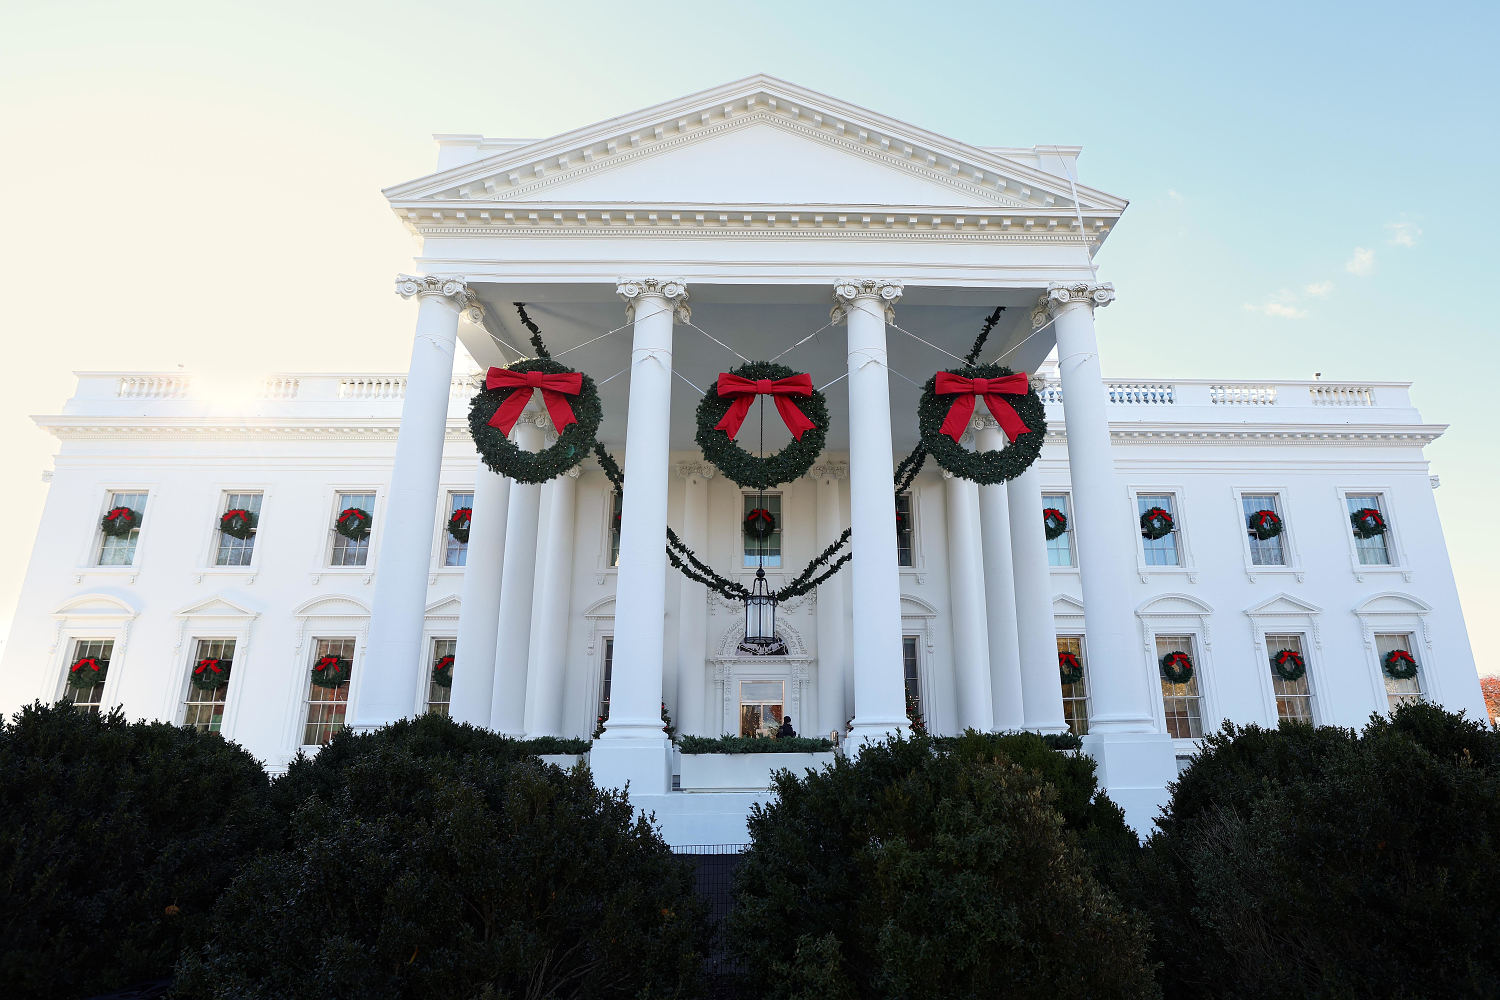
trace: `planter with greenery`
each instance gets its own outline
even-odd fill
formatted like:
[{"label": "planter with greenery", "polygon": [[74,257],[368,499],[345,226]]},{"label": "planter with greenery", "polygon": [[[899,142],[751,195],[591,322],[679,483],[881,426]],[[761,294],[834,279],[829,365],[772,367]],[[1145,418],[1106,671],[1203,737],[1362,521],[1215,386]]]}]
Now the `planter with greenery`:
[{"label": "planter with greenery", "polygon": [[686,736],[680,739],[680,782],[682,790],[703,791],[760,791],[771,787],[773,773],[786,768],[797,774],[816,769],[832,762],[835,756],[832,742],[825,739],[793,737],[784,739],[725,736],[715,738]]}]

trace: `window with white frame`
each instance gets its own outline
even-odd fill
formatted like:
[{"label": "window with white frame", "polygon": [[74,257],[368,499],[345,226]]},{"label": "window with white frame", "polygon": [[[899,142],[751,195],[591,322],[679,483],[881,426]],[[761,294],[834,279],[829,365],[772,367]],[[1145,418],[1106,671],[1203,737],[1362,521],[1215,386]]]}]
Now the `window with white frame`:
[{"label": "window with white frame", "polygon": [[767,538],[755,538],[741,528],[743,540],[743,565],[747,568],[779,568],[782,563],[782,532],[783,528],[781,495],[766,493],[744,493],[743,498],[742,519],[748,517],[753,510],[764,509],[771,514],[775,528]]},{"label": "window with white frame", "polygon": [[746,679],[739,682],[740,728],[739,735],[743,737],[773,736],[779,729],[783,715],[785,700],[785,682],[779,679],[765,680],[754,680]]},{"label": "window with white frame", "polygon": [[303,746],[325,746],[338,731],[345,727],[350,685],[347,680],[332,689],[313,683],[311,677],[312,668],[325,656],[336,656],[352,664],[355,650],[355,639],[350,637],[316,639],[307,666],[308,672],[306,706],[306,721],[304,729]]},{"label": "window with white frame", "polygon": [[1381,673],[1388,699],[1388,710],[1393,710],[1400,705],[1420,701],[1423,697],[1421,665],[1419,660],[1417,672],[1412,677],[1401,679],[1392,677],[1384,666],[1387,657],[1394,651],[1403,651],[1415,658],[1411,633],[1378,633],[1374,636]]},{"label": "window with white frame", "polygon": [[[331,527],[333,538],[330,560],[330,565],[336,567],[361,567],[367,564],[370,547],[371,534],[359,539],[349,538]],[[335,523],[342,512],[352,508],[363,510],[374,517],[375,494],[371,492],[340,492],[334,513]]]},{"label": "window with white frame", "polygon": [[[238,538],[221,530],[217,532],[218,541],[215,556],[215,566],[249,566],[252,561],[256,537],[254,530],[246,538]],[[263,494],[259,492],[226,492],[223,496],[219,512],[221,519],[230,510],[245,510],[250,516],[253,522],[258,521],[262,504]]]},{"label": "window with white frame", "polygon": [[1062,683],[1063,713],[1070,732],[1075,736],[1081,737],[1088,734],[1087,667],[1082,636],[1058,634],[1056,643],[1059,654],[1069,653],[1075,656],[1084,675],[1074,683]]},{"label": "window with white frame", "polygon": [[454,538],[447,528],[447,523],[455,512],[461,509],[468,509],[472,511],[474,496],[473,492],[449,492],[443,532],[445,543],[443,565],[449,567],[462,567],[466,565],[467,543]]},{"label": "window with white frame", "polygon": [[902,639],[903,673],[908,716],[924,716],[920,678],[919,645],[919,635],[904,635]]},{"label": "window with white frame", "polygon": [[1055,509],[1063,515],[1066,521],[1066,529],[1057,537],[1046,540],[1049,566],[1056,567],[1070,567],[1076,565],[1073,544],[1073,526],[1069,495],[1064,493],[1043,494],[1043,509]]},{"label": "window with white frame", "polygon": [[[1360,565],[1389,565],[1393,562],[1390,547],[1390,520],[1381,493],[1352,493],[1345,496],[1348,514],[1352,515],[1361,509],[1370,508],[1378,511],[1386,526],[1386,532],[1365,538],[1353,536]],[[1351,534],[1354,530],[1351,520],[1350,528]]]},{"label": "window with white frame", "polygon": [[[73,641],[72,654],[64,668],[64,695],[79,710],[96,714],[100,713],[103,700],[104,682],[101,678],[94,683],[75,687],[73,667],[81,661],[90,658],[98,661],[107,668],[113,652],[113,639],[86,639],[80,638]],[[93,672],[89,666],[77,672],[81,677]]]},{"label": "window with white frame", "polygon": [[[192,643],[193,655],[187,667],[188,672],[187,691],[184,702],[183,725],[204,732],[217,732],[221,730],[227,699],[229,673],[232,669],[236,642],[232,639],[197,639]],[[218,661],[219,672],[215,672],[210,664],[199,671],[199,665],[210,659]],[[212,687],[204,686],[210,678],[218,680]]]},{"label": "window with white frame", "polygon": [[612,682],[613,637],[604,637],[603,642],[603,661],[601,673],[601,685],[599,703],[595,731],[597,735],[609,717],[611,688]]},{"label": "window with white frame", "polygon": [[1182,562],[1179,541],[1180,522],[1173,493],[1142,493],[1137,495],[1138,517],[1153,508],[1162,508],[1172,517],[1173,529],[1161,538],[1151,539],[1141,535],[1141,541],[1144,563],[1148,566],[1179,566]]},{"label": "window with white frame", "polygon": [[430,658],[427,668],[428,687],[427,710],[430,714],[446,716],[450,715],[451,685],[446,687],[438,684],[433,678],[435,666],[442,658],[456,655],[456,638],[434,638],[431,643]]},{"label": "window with white frame", "polygon": [[101,530],[97,562],[98,566],[133,566],[141,526],[145,516],[148,492],[111,492],[105,512],[121,506],[135,511],[137,525],[124,535],[108,535]]},{"label": "window with white frame", "polygon": [[1245,493],[1240,496],[1252,566],[1286,566],[1285,533],[1269,538],[1259,538],[1251,524],[1251,518],[1260,511],[1269,510],[1284,521],[1279,496],[1273,493]]},{"label": "window with white frame", "polygon": [[1203,733],[1200,680],[1201,667],[1194,637],[1190,635],[1158,635],[1155,641],[1157,661],[1173,652],[1180,651],[1186,653],[1194,663],[1193,674],[1186,683],[1174,684],[1159,672],[1167,732],[1175,739],[1201,738]]},{"label": "window with white frame", "polygon": [[[1278,719],[1314,723],[1313,697],[1304,641],[1302,634],[1266,634],[1265,645],[1268,655],[1267,664],[1270,671],[1276,700]],[[1282,676],[1282,671],[1296,673],[1284,651],[1289,651],[1302,659],[1303,673],[1295,680],[1288,680]],[[1277,664],[1278,657],[1287,663],[1279,672]]]},{"label": "window with white frame", "polygon": [[622,519],[622,511],[623,497],[621,492],[613,489],[610,502],[609,541],[610,550],[609,561],[609,566],[618,566],[619,557]]},{"label": "window with white frame", "polygon": [[914,567],[914,539],[911,495],[909,491],[895,495],[897,553],[899,567]]}]

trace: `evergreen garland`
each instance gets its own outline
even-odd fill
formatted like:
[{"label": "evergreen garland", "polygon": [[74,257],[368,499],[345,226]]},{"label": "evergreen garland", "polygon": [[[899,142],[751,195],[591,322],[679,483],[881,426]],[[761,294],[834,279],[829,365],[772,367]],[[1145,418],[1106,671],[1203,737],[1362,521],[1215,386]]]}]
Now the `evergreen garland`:
[{"label": "evergreen garland", "polygon": [[[773,594],[778,602],[785,601],[809,592],[834,575],[852,558],[852,553],[845,553],[830,565],[828,563],[839,550],[849,542],[852,536],[852,529],[846,527],[838,540],[831,544],[804,568],[800,574]],[[828,569],[814,577],[815,572],[826,564]]]},{"label": "evergreen garland", "polygon": [[1175,527],[1174,519],[1168,511],[1161,507],[1152,507],[1142,513],[1139,520],[1142,536],[1148,539],[1154,540],[1162,538],[1173,531]]},{"label": "evergreen garland", "polygon": [[530,336],[530,341],[538,359],[551,360],[550,353],[542,339],[540,330],[537,324],[531,320],[526,310],[524,302],[514,302],[513,304],[520,320],[529,332]]},{"label": "evergreen garland", "polygon": [[131,508],[123,506],[117,506],[106,512],[101,521],[101,530],[106,536],[115,537],[123,537],[140,525],[140,516],[138,512]]},{"label": "evergreen garland", "polygon": [[215,657],[206,657],[198,660],[190,676],[191,682],[197,689],[211,691],[228,683],[232,664],[230,660],[226,660]]},{"label": "evergreen garland", "polygon": [[1418,668],[1417,662],[1409,651],[1401,649],[1395,649],[1386,654],[1382,662],[1385,673],[1394,679],[1402,680],[1412,678],[1417,674]]},{"label": "evergreen garland", "polygon": [[69,686],[76,689],[85,689],[104,682],[109,664],[109,660],[92,657],[84,657],[77,660],[71,665],[67,680]]},{"label": "evergreen garland", "polygon": [[[1015,478],[1031,466],[1040,452],[1046,431],[1046,418],[1043,404],[1031,387],[1025,394],[1006,394],[1006,399],[1029,430],[1001,449],[982,452],[970,451],[940,431],[954,400],[954,396],[938,396],[935,390],[936,378],[936,374],[926,381],[918,407],[918,418],[921,443],[939,465],[952,474],[982,485],[1002,483]],[[948,372],[966,378],[999,379],[1016,373],[1007,367],[999,365],[966,365]]]},{"label": "evergreen garland", "polygon": [[[513,392],[528,390],[515,388],[479,389],[471,403],[469,425],[476,446],[486,465],[498,474],[523,483],[537,484],[544,483],[566,472],[583,460],[592,449],[602,418],[602,405],[594,381],[583,373],[580,393],[566,398],[577,421],[565,427],[554,444],[535,453],[521,449],[498,428],[488,423],[499,407]],[[507,371],[570,374],[572,369],[547,357],[540,357],[510,364]]]},{"label": "evergreen garland", "polygon": [[348,681],[351,675],[352,665],[349,660],[333,655],[327,655],[319,658],[311,670],[311,682],[317,686],[330,689],[337,688]]},{"label": "evergreen garland", "polygon": [[1268,509],[1262,509],[1254,512],[1247,517],[1247,528],[1258,540],[1267,540],[1279,536],[1285,529],[1281,518],[1275,511]]},{"label": "evergreen garland", "polygon": [[453,668],[455,659],[454,655],[445,655],[437,660],[433,665],[432,674],[432,683],[441,688],[451,688],[453,681]]},{"label": "evergreen garland", "polygon": [[342,511],[336,520],[335,527],[337,533],[351,540],[358,541],[369,538],[372,521],[372,517],[369,512],[357,507],[351,507]]},{"label": "evergreen garland", "polygon": [[[697,423],[696,440],[705,458],[729,479],[742,487],[765,489],[796,479],[808,471],[824,448],[829,420],[826,399],[816,388],[809,397],[795,397],[796,405],[815,426],[805,431],[800,439],[794,438],[783,449],[769,456],[758,457],[749,453],[724,431],[716,427],[734,402],[731,398],[718,396],[718,382],[716,378],[699,402],[696,417]],[[729,371],[748,380],[776,380],[798,374],[786,366],[770,362],[749,362]]]},{"label": "evergreen garland", "polygon": [[1353,512],[1350,516],[1351,523],[1355,536],[1361,539],[1366,539],[1384,534],[1387,529],[1385,520],[1379,509],[1366,507]]},{"label": "evergreen garland", "polygon": [[241,540],[247,539],[256,531],[257,519],[255,515],[247,509],[235,508],[226,511],[222,514],[219,523],[219,529],[222,533]]},{"label": "evergreen garland", "polygon": [[986,319],[970,350],[964,358],[964,364],[971,367],[976,363],[986,341],[1005,310],[1005,306],[997,306]]},{"label": "evergreen garland", "polygon": [[1294,682],[1303,677],[1306,671],[1305,661],[1301,654],[1294,650],[1288,648],[1284,648],[1271,655],[1270,662],[1274,672],[1282,679],[1288,682]]},{"label": "evergreen garland", "polygon": [[1160,669],[1163,677],[1170,683],[1180,685],[1190,683],[1194,673],[1194,666],[1192,660],[1185,652],[1179,650],[1170,652],[1163,656],[1160,661]]},{"label": "evergreen garland", "polygon": [[895,487],[895,493],[899,495],[907,491],[923,467],[928,454],[924,445],[920,441],[913,449],[898,465],[894,473]]}]

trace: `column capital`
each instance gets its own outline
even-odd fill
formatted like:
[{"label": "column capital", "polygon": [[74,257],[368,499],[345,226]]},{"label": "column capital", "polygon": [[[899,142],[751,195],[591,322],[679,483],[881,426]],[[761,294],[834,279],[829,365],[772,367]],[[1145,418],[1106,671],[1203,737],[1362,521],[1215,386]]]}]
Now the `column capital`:
[{"label": "column capital", "polygon": [[706,480],[711,479],[716,475],[717,470],[712,464],[706,461],[685,461],[675,464],[675,472],[678,477],[685,480],[693,478],[698,478]]},{"label": "column capital", "polygon": [[463,277],[454,275],[422,275],[397,274],[395,281],[395,290],[402,298],[437,296],[452,299],[464,319],[477,324],[483,320],[483,308],[477,296]]},{"label": "column capital", "polygon": [[844,480],[848,478],[849,471],[847,462],[826,461],[812,465],[806,475],[813,480],[822,480],[826,479],[836,481]]},{"label": "column capital", "polygon": [[1039,328],[1066,308],[1078,304],[1088,305],[1091,309],[1105,306],[1114,301],[1116,294],[1112,283],[1075,282],[1071,283],[1051,283],[1046,291],[1040,296],[1032,314],[1033,329]]},{"label": "column capital", "polygon": [[879,303],[883,306],[886,322],[894,322],[894,306],[904,293],[903,282],[889,279],[866,278],[862,279],[845,278],[837,281],[834,286],[833,295],[835,302],[830,314],[832,323],[839,323],[846,318],[849,310],[860,300],[871,300]]},{"label": "column capital", "polygon": [[671,307],[676,318],[684,323],[690,320],[689,292],[683,279],[638,278],[618,278],[616,293],[625,302],[627,319],[633,321],[635,317],[635,309],[638,302],[645,299],[661,299]]}]

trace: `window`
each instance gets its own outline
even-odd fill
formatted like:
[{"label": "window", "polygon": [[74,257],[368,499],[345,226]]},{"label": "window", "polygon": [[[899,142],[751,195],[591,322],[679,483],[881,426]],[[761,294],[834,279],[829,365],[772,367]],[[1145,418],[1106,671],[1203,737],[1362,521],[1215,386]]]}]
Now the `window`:
[{"label": "window", "polygon": [[473,492],[450,492],[443,528],[443,536],[445,543],[443,565],[450,567],[462,567],[466,565],[467,543],[458,541],[447,529],[447,522],[453,513],[462,508],[472,509],[474,497]]},{"label": "window", "polygon": [[745,493],[743,497],[742,520],[753,510],[760,508],[768,510],[774,519],[775,529],[766,539],[756,539],[741,530],[744,541],[744,566],[748,568],[779,568],[781,564],[781,543],[783,526],[781,496],[776,494]]},{"label": "window", "polygon": [[1253,566],[1282,566],[1286,564],[1286,556],[1284,544],[1285,533],[1266,539],[1259,539],[1249,525],[1249,518],[1260,510],[1269,510],[1284,519],[1277,494],[1241,494],[1242,511]]},{"label": "window", "polygon": [[105,510],[107,511],[116,507],[128,507],[136,512],[138,525],[123,536],[111,536],[100,532],[101,543],[98,554],[97,566],[129,566],[133,564],[141,524],[144,520],[148,495],[146,492],[112,492]]},{"label": "window", "polygon": [[1064,532],[1057,537],[1047,540],[1048,563],[1053,567],[1070,567],[1075,565],[1073,546],[1073,531],[1072,516],[1068,494],[1043,494],[1043,508],[1053,508],[1061,512],[1067,520],[1067,526]]},{"label": "window", "polygon": [[618,566],[621,534],[623,497],[620,491],[616,490],[611,493],[609,530],[610,548],[609,566]]},{"label": "window", "polygon": [[428,686],[427,711],[432,714],[446,716],[450,715],[451,687],[444,687],[436,683],[432,678],[434,665],[445,656],[454,656],[456,652],[456,638],[437,638],[432,641],[430,659],[426,666]]},{"label": "window", "polygon": [[[200,687],[195,681],[196,666],[205,659],[213,658],[229,663],[232,672],[236,641],[230,639],[198,639],[193,645],[193,656],[187,667],[189,673],[182,725],[204,732],[220,732],[227,698],[229,672],[224,673],[222,682],[211,689]],[[210,675],[211,671],[206,671],[204,676]]]},{"label": "window", "polygon": [[[1081,737],[1088,734],[1087,669],[1083,646],[1083,636],[1057,635],[1057,648],[1060,653],[1067,652],[1075,656],[1085,672],[1085,676],[1075,683],[1062,683],[1063,712],[1070,732],[1075,736]],[[1047,506],[1057,506],[1049,502]]]},{"label": "window", "polygon": [[784,703],[784,680],[741,680],[740,685],[740,736],[746,737],[774,735],[781,723]]},{"label": "window", "polygon": [[352,663],[355,649],[355,640],[351,638],[325,638],[315,640],[311,658],[307,665],[309,676],[307,683],[306,720],[303,744],[309,746],[326,745],[338,731],[344,728],[349,696],[349,682],[345,681],[336,688],[326,688],[311,682],[311,669],[323,656],[337,656]]},{"label": "window", "polygon": [[[1392,562],[1389,545],[1390,534],[1389,517],[1383,503],[1383,498],[1378,494],[1349,494],[1346,498],[1348,511],[1350,515],[1361,509],[1372,508],[1379,511],[1387,526],[1386,533],[1374,535],[1368,538],[1354,537],[1357,554],[1360,565],[1388,565]],[[1352,534],[1352,522],[1350,528]]]},{"label": "window", "polygon": [[[242,539],[218,530],[217,535],[218,541],[214,564],[220,566],[247,566],[251,564],[256,537],[254,533]],[[261,509],[263,495],[258,492],[248,493],[225,493],[219,512],[220,516],[233,509],[244,509],[258,520]]]},{"label": "window", "polygon": [[84,688],[74,687],[69,682],[72,666],[80,660],[91,657],[107,664],[111,658],[113,649],[113,639],[79,639],[74,641],[72,656],[64,666],[64,695],[80,710],[96,714],[100,712],[103,699],[104,684],[103,680]]},{"label": "window", "polygon": [[1175,505],[1175,497],[1171,494],[1137,494],[1138,517],[1153,507],[1159,507],[1167,511],[1173,519],[1174,527],[1172,531],[1159,539],[1151,539],[1141,536],[1145,566],[1177,566],[1182,563],[1178,538],[1180,526]]},{"label": "window", "polygon": [[1384,668],[1385,657],[1393,651],[1400,650],[1410,653],[1412,648],[1412,636],[1408,633],[1376,633],[1375,640],[1378,660],[1388,699],[1388,710],[1394,710],[1398,705],[1420,701],[1422,697],[1420,660],[1417,674],[1407,679],[1397,679],[1390,676]]},{"label": "window", "polygon": [[923,714],[919,671],[918,636],[908,635],[902,637],[903,675],[908,715]]},{"label": "window", "polygon": [[1193,676],[1184,684],[1173,684],[1158,672],[1161,685],[1166,725],[1170,735],[1177,739],[1202,737],[1201,698],[1199,680],[1201,667],[1193,638],[1188,635],[1158,635],[1156,639],[1156,652],[1159,664],[1161,658],[1174,651],[1186,652],[1194,664]]},{"label": "window", "polygon": [[897,523],[896,537],[897,543],[898,567],[914,567],[913,531],[911,495],[908,491],[896,495],[895,504]]},{"label": "window", "polygon": [[1305,672],[1295,681],[1288,681],[1279,675],[1271,659],[1282,650],[1290,650],[1305,658],[1306,652],[1302,636],[1298,634],[1269,635],[1265,637],[1268,656],[1267,664],[1271,674],[1277,705],[1278,719],[1314,723],[1309,673]]},{"label": "window", "polygon": [[612,677],[613,637],[605,637],[604,644],[601,689],[596,729],[602,729],[603,724],[609,717]]},{"label": "window", "polygon": [[[333,535],[333,544],[330,561],[330,565],[338,567],[345,566],[365,566],[368,558],[370,542],[368,533],[363,539],[351,539],[339,533],[331,527]],[[360,508],[373,516],[375,496],[371,491],[359,493],[340,493],[334,514],[335,520],[342,511],[351,508]]]}]

